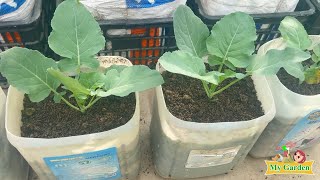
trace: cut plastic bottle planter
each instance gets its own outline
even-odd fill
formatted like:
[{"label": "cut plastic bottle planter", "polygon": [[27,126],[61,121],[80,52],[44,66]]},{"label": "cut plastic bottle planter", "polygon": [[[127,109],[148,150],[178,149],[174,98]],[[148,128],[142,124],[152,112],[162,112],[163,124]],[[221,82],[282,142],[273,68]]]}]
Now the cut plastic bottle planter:
[{"label": "cut plastic bottle planter", "polygon": [[[136,105],[133,117],[124,125],[108,131],[83,135],[58,138],[49,139],[41,138],[29,138],[21,137],[20,127],[21,125],[21,111],[23,108],[23,102],[24,94],[11,86],[8,92],[8,97],[6,107],[6,129],[8,138],[10,142],[23,156],[41,179],[49,180],[50,179],[59,179],[59,175],[69,179],[92,178],[96,178],[106,174],[112,178],[122,177],[120,179],[135,179],[139,172],[140,164],[139,133],[140,108],[139,103],[139,94],[136,92]],[[107,67],[113,64],[132,65],[130,61],[123,57],[101,57],[103,66]],[[87,165],[84,165],[87,159],[91,162]]]},{"label": "cut plastic bottle planter", "polygon": [[[269,77],[266,77],[274,98],[276,107],[276,114],[274,119],[266,128],[252,149],[250,153],[253,157],[270,157],[282,152],[280,148],[284,145],[290,148],[290,151],[293,152],[298,149],[304,149],[312,146],[320,142],[320,95],[312,95],[310,96],[298,94],[285,87],[280,81],[277,76],[273,76]],[[285,48],[285,42],[280,38],[271,41],[262,46],[259,50],[258,54],[265,54],[270,49],[281,49]],[[314,44],[320,43],[320,36],[310,36],[310,37]]]},{"label": "cut plastic bottle planter", "polygon": [[25,161],[16,149],[8,142],[5,129],[5,109],[6,97],[2,89],[0,87],[0,162],[1,160],[0,167],[0,179],[3,180],[14,180],[27,179],[28,177],[28,173],[29,169],[27,164]]},{"label": "cut plastic bottle planter", "polygon": [[237,122],[204,123],[188,122],[180,119],[172,115],[167,108],[165,102],[163,92],[161,86],[157,87],[155,97],[153,115],[151,125],[151,136],[154,166],[157,172],[160,176],[167,178],[181,179],[190,178],[195,178],[209,176],[226,173],[244,159],[266,126],[273,118],[275,114],[275,107],[271,92],[268,86],[266,79],[262,77],[253,76],[252,78],[256,89],[258,98],[265,113],[263,116],[250,120]]}]

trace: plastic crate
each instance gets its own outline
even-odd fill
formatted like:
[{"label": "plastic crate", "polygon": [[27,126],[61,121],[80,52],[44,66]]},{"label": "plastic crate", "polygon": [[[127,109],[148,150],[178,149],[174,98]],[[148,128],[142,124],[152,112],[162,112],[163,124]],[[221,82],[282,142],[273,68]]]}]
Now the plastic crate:
[{"label": "plastic crate", "polygon": [[[99,20],[98,22],[106,40],[106,44],[103,50],[101,50],[97,55],[122,56],[130,60],[134,65],[141,64],[146,65],[154,69],[157,61],[164,52],[169,51],[175,50],[177,49],[175,40],[174,36],[173,25],[173,18],[160,18],[156,19],[127,20]],[[52,55],[50,56],[58,61],[60,57],[50,50]],[[56,6],[63,0],[56,0],[53,4]]]},{"label": "plastic crate", "polygon": [[[7,22],[0,22],[0,53],[6,50],[15,46],[26,47],[32,49],[38,50],[44,54],[47,48],[45,41],[47,32],[45,34],[46,29],[45,24],[46,24],[45,17],[42,5],[42,0],[37,0],[35,4],[32,16],[29,21],[21,22],[17,21]],[[0,75],[0,83],[1,87],[6,88],[7,86],[5,78]]]},{"label": "plastic crate", "polygon": [[127,58],[132,61],[133,64],[141,64],[146,65],[150,67],[155,67],[156,63],[158,59],[164,52],[173,50],[177,49],[175,41],[172,20],[172,18],[165,19],[155,19],[141,20],[119,21],[99,21],[100,26],[106,39],[106,45],[104,50],[100,51],[98,55],[113,55],[122,56]]},{"label": "plastic crate", "polygon": [[315,7],[316,8],[316,12],[313,17],[312,22],[311,21],[309,29],[308,33],[314,35],[319,35],[320,33],[320,1],[318,0],[311,0],[311,1]]},{"label": "plastic crate", "polygon": [[[281,35],[278,29],[281,21],[287,16],[291,16],[297,18],[300,22],[306,26],[308,26],[313,15],[315,11],[315,7],[313,5],[310,0],[300,0],[294,12],[276,13],[255,14],[251,14],[256,24],[257,32],[257,39],[255,43],[256,45],[256,51],[262,45],[267,42],[278,37]],[[200,12],[202,8],[200,3],[197,3],[193,1],[192,5],[196,15],[200,17],[209,27],[211,29],[214,24],[224,16],[209,16],[204,14]]]},{"label": "plastic crate", "polygon": [[42,53],[44,49],[43,43],[44,37],[44,22],[45,24],[44,17],[42,11],[42,0],[36,1],[31,19],[26,22],[21,22],[17,21],[13,22],[0,22],[0,52],[4,51],[10,48],[15,46],[26,47],[33,49],[40,50]]}]

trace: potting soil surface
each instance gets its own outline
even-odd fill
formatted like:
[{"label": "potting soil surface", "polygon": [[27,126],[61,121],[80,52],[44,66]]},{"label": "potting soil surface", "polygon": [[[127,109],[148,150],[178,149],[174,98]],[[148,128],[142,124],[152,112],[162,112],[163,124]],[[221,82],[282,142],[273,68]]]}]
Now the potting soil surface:
[{"label": "potting soil surface", "polygon": [[[254,119],[264,115],[260,102],[257,97],[253,82],[251,78],[246,78],[238,82],[221,93],[211,99],[208,98],[200,80],[181,75],[168,72],[163,72],[163,76],[166,82],[162,85],[166,103],[169,110],[173,115],[183,120],[203,123],[226,122],[244,121]],[[226,85],[227,80],[221,85]]]},{"label": "potting soil surface", "polygon": [[[215,176],[200,178],[196,178],[193,180],[293,180],[320,180],[320,155],[319,151],[320,147],[320,143],[314,147],[304,150],[307,156],[307,160],[315,160],[313,167],[313,171],[315,175],[292,174],[278,175],[265,175],[266,167],[265,160],[270,160],[270,157],[264,158],[260,158],[256,159],[248,155],[244,161],[234,167],[230,172],[223,174]],[[141,92],[140,97],[141,114],[140,127],[140,131],[141,159],[141,166],[139,175],[136,180],[165,180],[156,173],[152,160],[152,155],[150,145],[150,124],[152,115],[153,99],[154,91],[152,90]],[[29,180],[40,180],[30,167],[31,171],[29,175]]]},{"label": "potting soil surface", "polygon": [[299,79],[294,77],[289,74],[283,69],[281,69],[278,73],[277,75],[282,84],[289,89],[294,92],[303,95],[315,95],[320,94],[320,84],[308,84],[305,82],[299,84]]},{"label": "potting soil surface", "polygon": [[24,100],[24,109],[22,112],[22,121],[21,134],[23,137],[44,138],[54,138],[81,135],[106,131],[123,125],[131,119],[134,113],[135,107],[135,94],[131,93],[129,96],[125,97],[110,96],[106,98],[102,98],[84,113],[82,113],[71,108],[63,102],[59,103],[54,103],[53,99],[51,96],[38,103],[30,102],[29,98],[25,97]]}]

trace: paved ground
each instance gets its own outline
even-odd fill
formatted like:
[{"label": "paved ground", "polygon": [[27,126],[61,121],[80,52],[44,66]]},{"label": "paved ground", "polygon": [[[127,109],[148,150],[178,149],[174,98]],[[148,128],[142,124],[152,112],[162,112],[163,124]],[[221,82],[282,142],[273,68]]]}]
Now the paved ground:
[{"label": "paved ground", "polygon": [[[241,163],[230,172],[226,174],[211,177],[203,178],[197,178],[200,180],[262,180],[266,179],[271,180],[286,180],[290,179],[307,180],[320,180],[320,144],[310,149],[305,151],[308,156],[308,159],[316,161],[313,167],[315,175],[273,175],[265,176],[266,166],[264,160],[266,159],[255,159],[249,156]],[[143,92],[140,98],[141,104],[141,134],[142,155],[142,159],[141,172],[137,180],[161,180],[164,178],[157,176],[152,165],[150,148],[149,130],[150,120],[151,120],[149,107],[151,107],[152,100],[149,98],[153,91],[147,91]],[[32,174],[30,179],[37,179],[36,175]]]}]

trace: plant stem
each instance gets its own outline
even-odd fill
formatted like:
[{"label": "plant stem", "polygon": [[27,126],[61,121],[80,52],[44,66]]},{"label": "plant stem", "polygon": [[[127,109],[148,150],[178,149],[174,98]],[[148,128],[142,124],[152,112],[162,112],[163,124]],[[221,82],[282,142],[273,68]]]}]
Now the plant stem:
[{"label": "plant stem", "polygon": [[77,107],[73,105],[62,96],[59,94],[61,93],[59,93],[54,89],[49,86],[49,87],[53,93],[54,93],[59,96],[61,96],[61,99],[68,105],[72,108],[78,111],[81,111],[80,108]]},{"label": "plant stem", "polygon": [[223,65],[224,61],[224,59],[222,63],[219,67],[218,72],[221,72],[224,64]]},{"label": "plant stem", "polygon": [[78,111],[81,111],[79,108],[73,105],[63,97],[61,95],[61,99],[68,105],[72,108]]},{"label": "plant stem", "polygon": [[84,110],[84,106],[83,103],[79,102],[79,99],[75,97],[76,102],[81,112],[84,112],[83,108]]},{"label": "plant stem", "polygon": [[204,80],[201,80],[206,93],[209,98],[210,96],[210,92],[209,88],[207,84]]},{"label": "plant stem", "polygon": [[218,71],[221,72],[225,62],[226,59],[226,55],[223,59],[223,60],[219,67]]},{"label": "plant stem", "polygon": [[234,84],[248,76],[247,74],[246,76],[240,79],[237,79],[233,81],[227,85],[217,91],[214,92],[210,94],[209,98],[211,98],[216,95],[222,92],[227,89]]},{"label": "plant stem", "polygon": [[91,104],[94,99],[95,99],[96,95],[92,96],[92,97],[89,102],[88,105]]},{"label": "plant stem", "polygon": [[210,93],[215,91],[218,85],[212,84],[211,83],[210,92]]},{"label": "plant stem", "polygon": [[90,100],[90,103],[85,107],[84,107],[83,111],[84,109],[84,111],[91,107],[93,105],[99,100],[101,99],[101,97],[97,97],[96,99],[91,102]]}]

